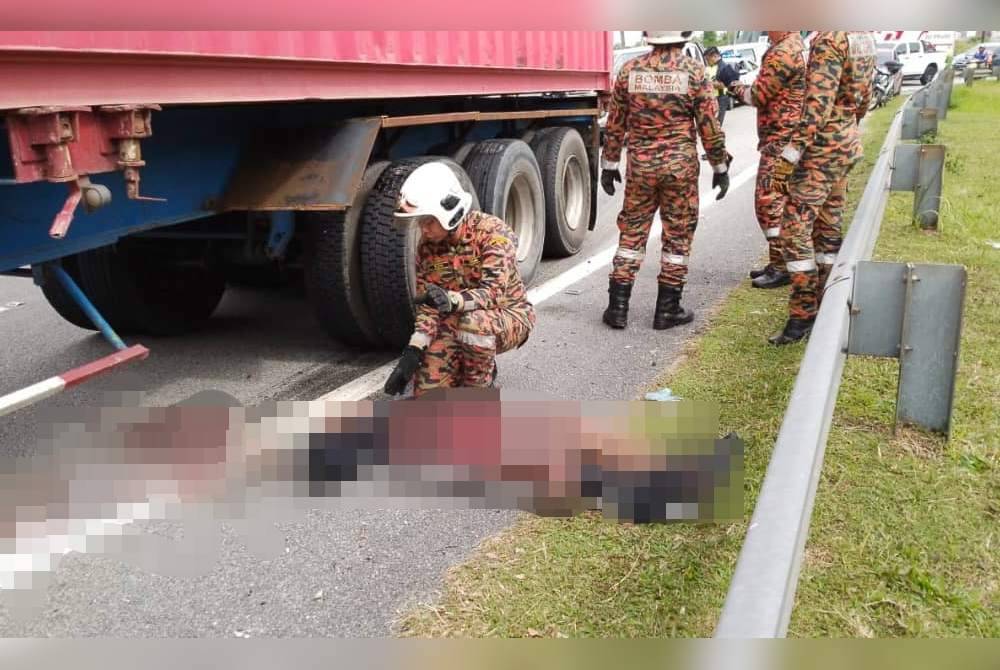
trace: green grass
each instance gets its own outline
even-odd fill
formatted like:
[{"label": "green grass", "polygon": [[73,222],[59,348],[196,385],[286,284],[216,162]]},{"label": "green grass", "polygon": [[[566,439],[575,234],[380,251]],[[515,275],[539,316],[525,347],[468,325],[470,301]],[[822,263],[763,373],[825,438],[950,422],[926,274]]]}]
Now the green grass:
[{"label": "green grass", "polygon": [[[996,324],[1000,291],[1000,252],[985,244],[988,239],[1000,240],[992,178],[999,150],[1000,86],[986,83],[954,92],[954,106],[936,139],[949,146],[940,234],[923,233],[911,223],[912,194],[893,194],[885,216],[875,259],[964,264],[970,270],[952,442],[908,428],[892,435],[897,371],[896,361],[850,359],[846,368],[820,483],[790,636],[1000,636],[1000,532],[1000,472],[997,455],[1000,399],[1000,333]],[[483,544],[471,560],[451,570],[439,601],[410,609],[399,622],[399,634],[410,636],[660,637],[712,635],[747,524],[634,526],[606,522],[594,517],[555,519],[530,517]],[[746,442],[746,512],[749,519],[805,346],[768,347],[764,338],[784,322],[787,294],[755,291],[746,282],[729,296],[707,331],[690,346],[687,359],[663,381],[682,397],[722,402],[721,431],[736,430]],[[899,101],[870,117],[865,128],[866,160],[852,173],[848,222]]]}]

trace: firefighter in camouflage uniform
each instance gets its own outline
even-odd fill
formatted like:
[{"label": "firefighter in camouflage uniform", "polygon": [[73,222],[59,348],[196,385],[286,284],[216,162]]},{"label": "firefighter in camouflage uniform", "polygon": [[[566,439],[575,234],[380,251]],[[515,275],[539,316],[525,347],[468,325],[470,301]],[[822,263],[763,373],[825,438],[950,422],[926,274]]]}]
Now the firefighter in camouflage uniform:
[{"label": "firefighter in camouflage uniform", "polygon": [[804,42],[799,32],[768,31],[767,35],[771,44],[763,58],[759,74],[752,86],[738,85],[731,86],[736,96],[756,108],[759,160],[755,193],[755,210],[758,223],[768,243],[768,263],[765,268],[749,272],[755,288],[769,289],[787,285],[790,281],[784,262],[780,232],[786,197],[771,186],[773,170],[779,154],[789,141],[800,120],[804,96],[807,58]]},{"label": "firefighter in camouflage uniform", "polygon": [[819,301],[842,241],[841,222],[846,196],[848,173],[864,156],[858,127],[869,106],[876,51],[875,38],[868,32],[820,31],[812,38],[807,72],[805,100],[799,125],[777,159],[772,176],[773,187],[788,195],[781,225],[785,263],[791,278],[789,317],[783,330],[768,339],[772,344],[781,345],[801,340],[811,331],[818,309]]},{"label": "firefighter in camouflage uniform", "polygon": [[610,106],[602,165],[601,185],[609,195],[614,195],[614,182],[622,182],[618,163],[627,141],[627,165],[624,204],[617,220],[620,238],[609,279],[609,305],[602,318],[611,328],[626,328],[631,289],[643,258],[654,215],[658,208],[663,225],[658,292],[652,327],[659,330],[693,321],[693,313],[679,304],[686,279],[691,244],[699,216],[697,135],[701,139],[714,172],[713,186],[720,189],[717,199],[724,197],[729,187],[728,167],[731,160],[725,149],[724,135],[717,117],[717,100],[704,66],[683,54],[683,45],[690,39],[692,32],[646,31],[645,38],[654,50],[625,64],[617,76]]},{"label": "firefighter in camouflage uniform", "polygon": [[414,332],[399,362],[385,384],[385,392],[394,395],[402,393],[412,378],[415,398],[434,388],[489,387],[494,385],[497,373],[496,355],[523,345],[534,326],[536,317],[518,270],[516,258],[517,240],[512,230],[500,218],[478,211],[470,211],[473,196],[464,190],[452,170],[444,163],[433,162],[417,167],[401,188],[399,208],[395,215],[402,224],[412,223],[421,226],[422,238],[417,250],[416,271],[417,307]]}]

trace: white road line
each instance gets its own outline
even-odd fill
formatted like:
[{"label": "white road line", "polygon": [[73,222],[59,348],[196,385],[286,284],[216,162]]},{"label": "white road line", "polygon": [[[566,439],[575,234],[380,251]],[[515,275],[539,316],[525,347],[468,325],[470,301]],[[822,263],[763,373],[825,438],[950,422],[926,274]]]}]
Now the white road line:
[{"label": "white road line", "polygon": [[94,553],[87,545],[88,538],[105,536],[123,536],[124,527],[140,520],[163,518],[165,506],[161,500],[143,503],[116,503],[117,514],[116,518],[90,519],[48,520],[44,522],[17,523],[17,536],[15,540],[15,554],[0,554],[0,590],[12,590],[20,588],[18,574],[26,575],[51,571],[53,557],[67,554],[73,551],[81,553]]},{"label": "white road line", "polygon": [[[62,527],[49,529],[34,525],[35,532],[15,539],[15,554],[0,554],[0,589],[18,589],[16,574],[50,572],[52,557],[75,551],[88,554],[87,539],[96,536],[122,536],[125,527],[137,521],[163,517],[162,502],[151,499],[144,503],[117,503],[117,518],[69,520],[61,522]],[[608,269],[617,247],[616,241],[541,285],[529,291],[529,298],[536,306],[597,271]],[[362,401],[381,389],[396,363],[395,360],[361,376],[322,396],[317,400]],[[730,192],[734,191],[756,175],[756,167],[744,170],[731,180]],[[716,204],[715,191],[703,193],[698,212],[702,214]],[[650,238],[656,240],[659,236],[661,224],[657,218],[651,230]],[[42,526],[60,522],[46,521]]]},{"label": "white road line", "polygon": [[[617,248],[617,240],[562,273],[529,291],[528,298],[534,305],[538,305],[599,270],[608,270]],[[393,360],[357,378],[318,398],[317,401],[337,401],[356,402],[364,400],[382,389],[386,380],[395,367],[397,361]],[[731,179],[730,193],[734,191],[756,176],[756,166],[744,170]],[[715,190],[703,192],[699,205],[699,214],[701,215],[718,203]],[[660,237],[661,223],[657,216],[648,238],[656,240]]]}]

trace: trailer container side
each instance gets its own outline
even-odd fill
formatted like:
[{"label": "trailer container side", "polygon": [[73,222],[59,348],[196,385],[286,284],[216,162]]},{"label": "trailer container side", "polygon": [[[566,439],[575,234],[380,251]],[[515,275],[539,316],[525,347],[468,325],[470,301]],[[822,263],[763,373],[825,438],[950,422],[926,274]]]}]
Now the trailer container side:
[{"label": "trailer container side", "polygon": [[144,103],[177,104],[319,99],[396,98],[453,95],[487,95],[606,90],[612,60],[609,34],[597,31],[384,31],[106,32],[0,32],[0,62],[5,84],[0,90],[0,110],[30,106]]},{"label": "trailer container side", "polygon": [[595,221],[600,107],[610,87],[612,40],[609,32],[521,31],[141,32],[0,32],[0,250],[0,273],[32,265],[34,279],[57,314],[82,329],[175,336],[210,317],[229,283],[260,284],[300,276],[322,327],[338,340],[360,347],[399,347],[412,327],[415,233],[398,230],[386,215],[407,172],[428,159],[445,160],[471,192],[491,195],[477,206],[506,220],[518,237],[518,265],[529,284],[543,255],[565,256],[577,253]]}]

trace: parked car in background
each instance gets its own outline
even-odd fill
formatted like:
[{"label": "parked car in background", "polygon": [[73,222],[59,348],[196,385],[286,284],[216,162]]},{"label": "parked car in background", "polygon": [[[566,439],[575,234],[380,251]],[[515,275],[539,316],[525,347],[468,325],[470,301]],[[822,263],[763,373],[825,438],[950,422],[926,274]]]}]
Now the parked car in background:
[{"label": "parked car in background", "polygon": [[935,78],[938,72],[943,71],[947,64],[947,57],[945,53],[938,51],[930,42],[919,41],[883,42],[876,44],[879,50],[893,50],[896,60],[903,64],[902,72],[903,78],[919,78],[921,83],[925,85]]},{"label": "parked car in background", "polygon": [[967,65],[972,61],[974,56],[980,47],[985,47],[987,53],[993,57],[993,61],[996,62],[996,58],[995,54],[1000,50],[1000,42],[991,42],[979,44],[956,56],[953,61],[953,68],[957,70],[964,70]]},{"label": "parked car in background", "polygon": [[643,46],[633,47],[616,50],[614,53],[612,72],[612,80],[617,79],[618,74],[625,63],[637,57],[650,52],[652,47],[644,44]]},{"label": "parked car in background", "polygon": [[755,64],[758,69],[763,61],[763,57],[769,46],[767,42],[750,42],[746,43],[719,46],[720,54],[723,59],[733,63],[744,61]]},{"label": "parked car in background", "polygon": [[882,42],[900,43],[909,42],[926,42],[934,46],[936,51],[942,53],[947,57],[954,55],[956,36],[955,31],[899,30],[890,30],[888,31],[876,31],[877,41]]}]

